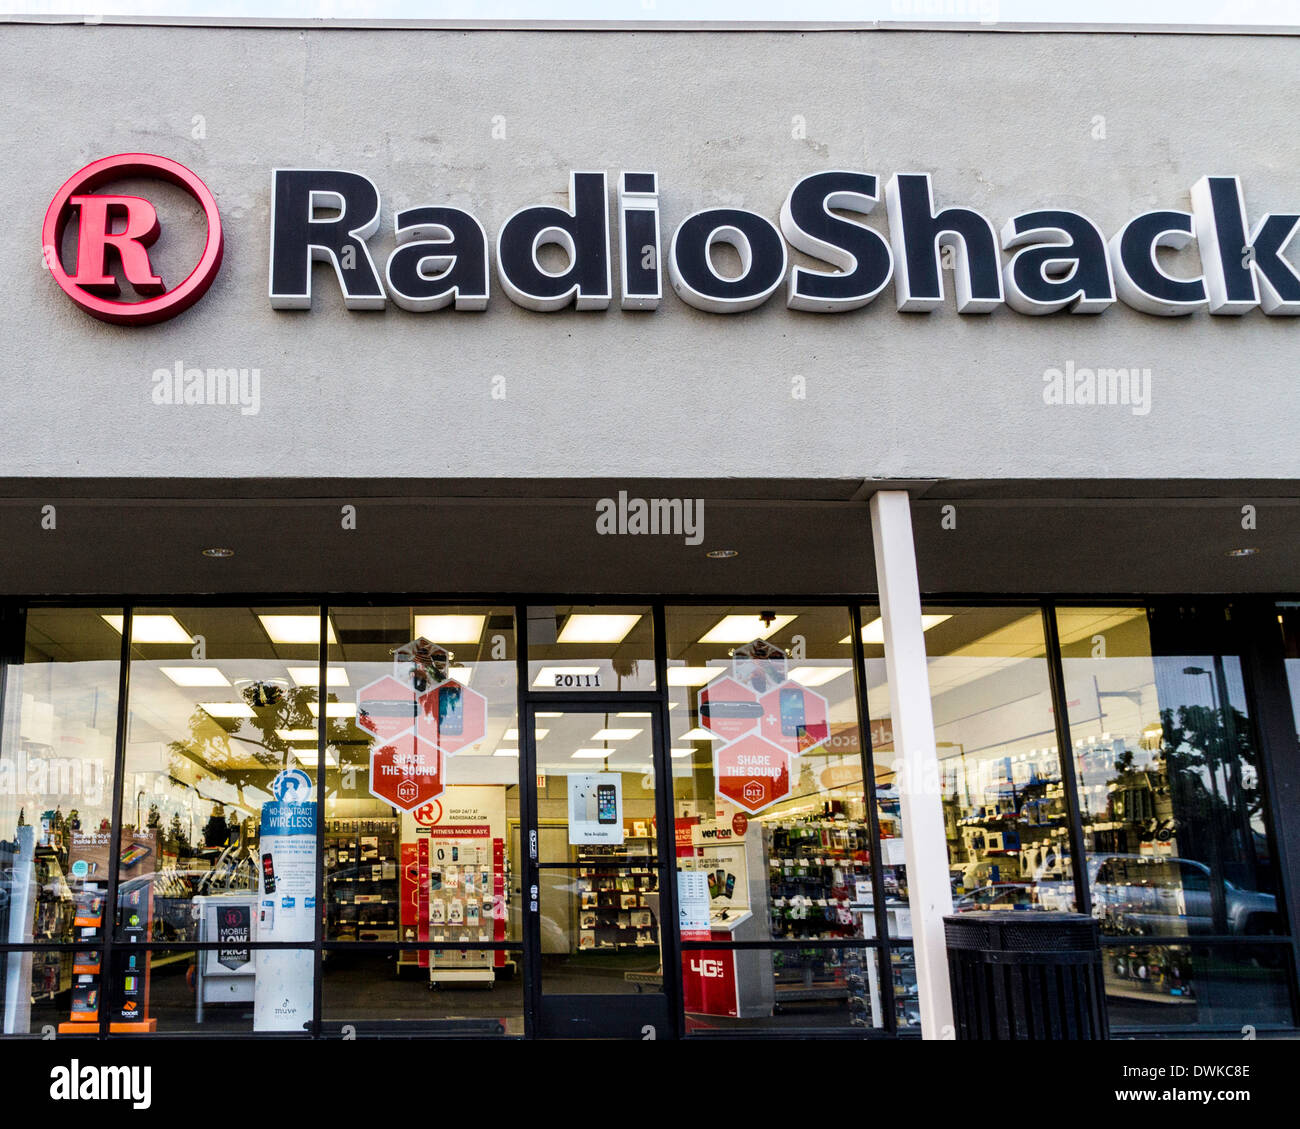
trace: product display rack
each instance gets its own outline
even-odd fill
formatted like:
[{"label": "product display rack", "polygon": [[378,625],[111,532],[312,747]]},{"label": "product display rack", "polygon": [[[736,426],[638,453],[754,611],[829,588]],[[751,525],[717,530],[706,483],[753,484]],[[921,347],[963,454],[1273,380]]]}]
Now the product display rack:
[{"label": "product display rack", "polygon": [[[1028,766],[1028,779],[1018,780],[1012,772],[1010,756],[1003,779],[987,785],[978,797],[963,796],[955,777],[945,782],[945,815],[950,848],[950,864],[955,877],[954,895],[976,894],[981,888],[997,887],[987,906],[982,901],[973,908],[1031,909],[1040,903],[1039,894],[1053,889],[1050,883],[1070,882],[1071,863],[1063,782],[1057,776],[1039,776],[1036,763]],[[1045,908],[1069,908],[1052,903]]]},{"label": "product display rack", "polygon": [[396,817],[328,819],[325,834],[325,880],[328,936],[335,940],[397,941],[399,933],[399,825]]},{"label": "product display rack", "polygon": [[[654,836],[627,836],[623,845],[584,845],[577,847],[578,882],[574,910],[578,924],[578,951],[632,949],[652,947],[658,944],[657,922],[647,895],[658,893],[657,862]],[[632,853],[632,845],[644,853]]]},{"label": "product display rack", "polygon": [[860,884],[870,884],[870,832],[865,822],[819,818],[770,824],[763,827],[764,844],[767,855],[772,937],[776,939],[825,940],[862,936],[857,892]]}]

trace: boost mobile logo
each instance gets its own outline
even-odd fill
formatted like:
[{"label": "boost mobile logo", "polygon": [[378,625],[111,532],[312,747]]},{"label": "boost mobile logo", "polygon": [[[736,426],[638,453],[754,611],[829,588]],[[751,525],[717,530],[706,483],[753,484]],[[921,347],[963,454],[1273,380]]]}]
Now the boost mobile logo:
[{"label": "boost mobile logo", "polygon": [[[209,289],[222,263],[223,239],[220,217],[213,196],[203,181],[187,168],[165,157],[135,153],[106,157],[87,165],[62,185],[47,208],[42,233],[43,262],[61,289],[83,310],[101,320],[122,325],[150,324],[169,319],[193,305]],[[162,233],[155,206],[144,197],[95,192],[103,185],[130,177],[147,177],[177,185],[194,198],[205,212],[208,235],[198,263],[184,280],[170,290],[152,268],[148,249]],[[75,272],[69,275],[62,261],[63,236],[75,212],[77,217]],[[122,288],[112,269],[115,264],[142,300],[137,302],[117,301]]]}]

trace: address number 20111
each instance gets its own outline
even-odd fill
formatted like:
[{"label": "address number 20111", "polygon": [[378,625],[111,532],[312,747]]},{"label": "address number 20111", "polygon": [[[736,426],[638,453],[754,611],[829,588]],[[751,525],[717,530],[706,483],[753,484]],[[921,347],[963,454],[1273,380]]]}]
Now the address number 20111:
[{"label": "address number 20111", "polygon": [[600,673],[590,674],[556,673],[554,677],[554,687],[559,688],[587,688],[600,687]]}]

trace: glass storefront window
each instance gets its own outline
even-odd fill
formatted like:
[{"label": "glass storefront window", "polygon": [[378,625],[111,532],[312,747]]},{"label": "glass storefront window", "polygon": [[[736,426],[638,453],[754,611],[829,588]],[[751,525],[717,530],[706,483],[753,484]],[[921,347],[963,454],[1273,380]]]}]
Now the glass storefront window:
[{"label": "glass storefront window", "polygon": [[535,605],[528,608],[529,681],[531,690],[570,692],[655,689],[654,638],[652,611],[648,606]]},{"label": "glass storefront window", "polygon": [[1108,936],[1260,935],[1284,932],[1259,759],[1248,711],[1240,663],[1230,640],[1230,609],[1079,607],[1059,609],[1057,614],[1094,914]]},{"label": "glass storefront window", "polygon": [[[320,613],[314,608],[180,607],[135,609],[131,623],[131,663],[123,790],[124,840],[120,853],[118,937],[134,945],[154,941],[216,941],[219,911],[227,906],[258,914],[265,869],[277,904],[257,930],[262,939],[310,942],[314,939],[316,722]],[[262,828],[266,813],[275,819],[293,809],[313,826]]]},{"label": "glass storefront window", "polygon": [[667,612],[671,755],[678,868],[700,892],[700,939],[717,941],[826,940],[875,937],[871,868],[873,848],[862,774],[862,742],[852,665],[849,615],[843,607],[670,607]]},{"label": "glass storefront window", "polygon": [[[514,611],[510,606],[331,607],[334,641],[330,643],[325,707],[329,725],[325,775],[325,914],[326,940],[457,945],[457,978],[492,983],[506,963],[503,951],[471,949],[466,946],[520,940],[519,774],[520,770]],[[412,752],[423,758],[431,770],[420,794],[404,797],[390,778],[400,758]],[[397,952],[398,971],[436,983],[440,966],[426,947]]]},{"label": "glass storefront window", "polygon": [[[510,952],[491,991],[479,984],[467,983],[463,990],[426,991],[427,978],[419,969],[400,966],[394,954],[331,947],[325,951],[322,990],[322,1020],[325,1037],[340,1037],[346,1025],[349,1037],[364,1038],[371,1035],[387,1037],[437,1036],[447,1038],[520,1037],[524,1032],[523,982],[518,952]],[[485,956],[476,950],[436,949],[429,956],[434,970],[447,975],[472,967]],[[448,979],[447,988],[457,983]]]},{"label": "glass storefront window", "polygon": [[1300,735],[1300,602],[1285,602],[1277,605],[1277,618],[1283,641],[1285,669],[1291,696],[1295,731]]},{"label": "glass storefront window", "polygon": [[[87,937],[75,923],[78,916],[88,920],[90,904],[107,893],[121,645],[119,609],[31,609],[27,615],[22,661],[9,665],[3,688],[3,730],[0,734],[0,940],[12,944],[68,942],[82,936],[93,946],[102,942],[102,933]],[[40,994],[63,991],[70,979],[65,970],[54,976],[32,971],[40,981]]]},{"label": "glass storefront window", "polygon": [[[1028,607],[924,606],[923,618],[954,909],[957,913],[979,910],[1074,910],[1073,869],[1068,839],[1069,820],[1057,746],[1041,611]],[[863,648],[867,663],[871,717],[889,743],[875,748],[878,772],[891,767],[892,738],[886,733],[889,704],[879,612],[870,608],[863,611]],[[890,775],[877,780],[883,805],[897,795]],[[882,816],[882,829],[900,822],[895,814]],[[910,919],[898,930],[900,936],[910,936]],[[895,856],[901,861],[901,838]]]}]

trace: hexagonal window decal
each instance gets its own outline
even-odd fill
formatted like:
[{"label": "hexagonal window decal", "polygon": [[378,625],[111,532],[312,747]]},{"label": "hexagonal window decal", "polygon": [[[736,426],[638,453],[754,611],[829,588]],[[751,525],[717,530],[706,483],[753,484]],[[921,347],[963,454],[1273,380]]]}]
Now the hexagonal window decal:
[{"label": "hexagonal window decal", "polygon": [[411,733],[399,735],[394,741],[375,746],[370,754],[369,792],[377,798],[403,811],[410,811],[438,797],[444,790],[442,755],[436,747]]},{"label": "hexagonal window decal", "polygon": [[487,702],[485,696],[454,680],[447,680],[425,692],[418,699],[417,731],[422,738],[435,744],[445,753],[453,754],[479,742],[486,734]]},{"label": "hexagonal window decal", "polygon": [[362,687],[357,693],[357,725],[384,741],[416,726],[416,695],[413,689],[391,676],[386,675]]},{"label": "hexagonal window decal", "polygon": [[729,742],[757,728],[762,714],[762,707],[755,692],[728,675],[712,681],[700,691],[698,699],[700,725]]},{"label": "hexagonal window decal", "polygon": [[714,751],[715,786],[717,794],[731,801],[750,814],[755,814],[788,796],[791,790],[790,753],[754,732]]},{"label": "hexagonal window decal", "polygon": [[792,754],[805,753],[829,740],[829,706],[826,697],[795,682],[787,680],[760,698],[762,713],[759,730],[763,736]]}]

